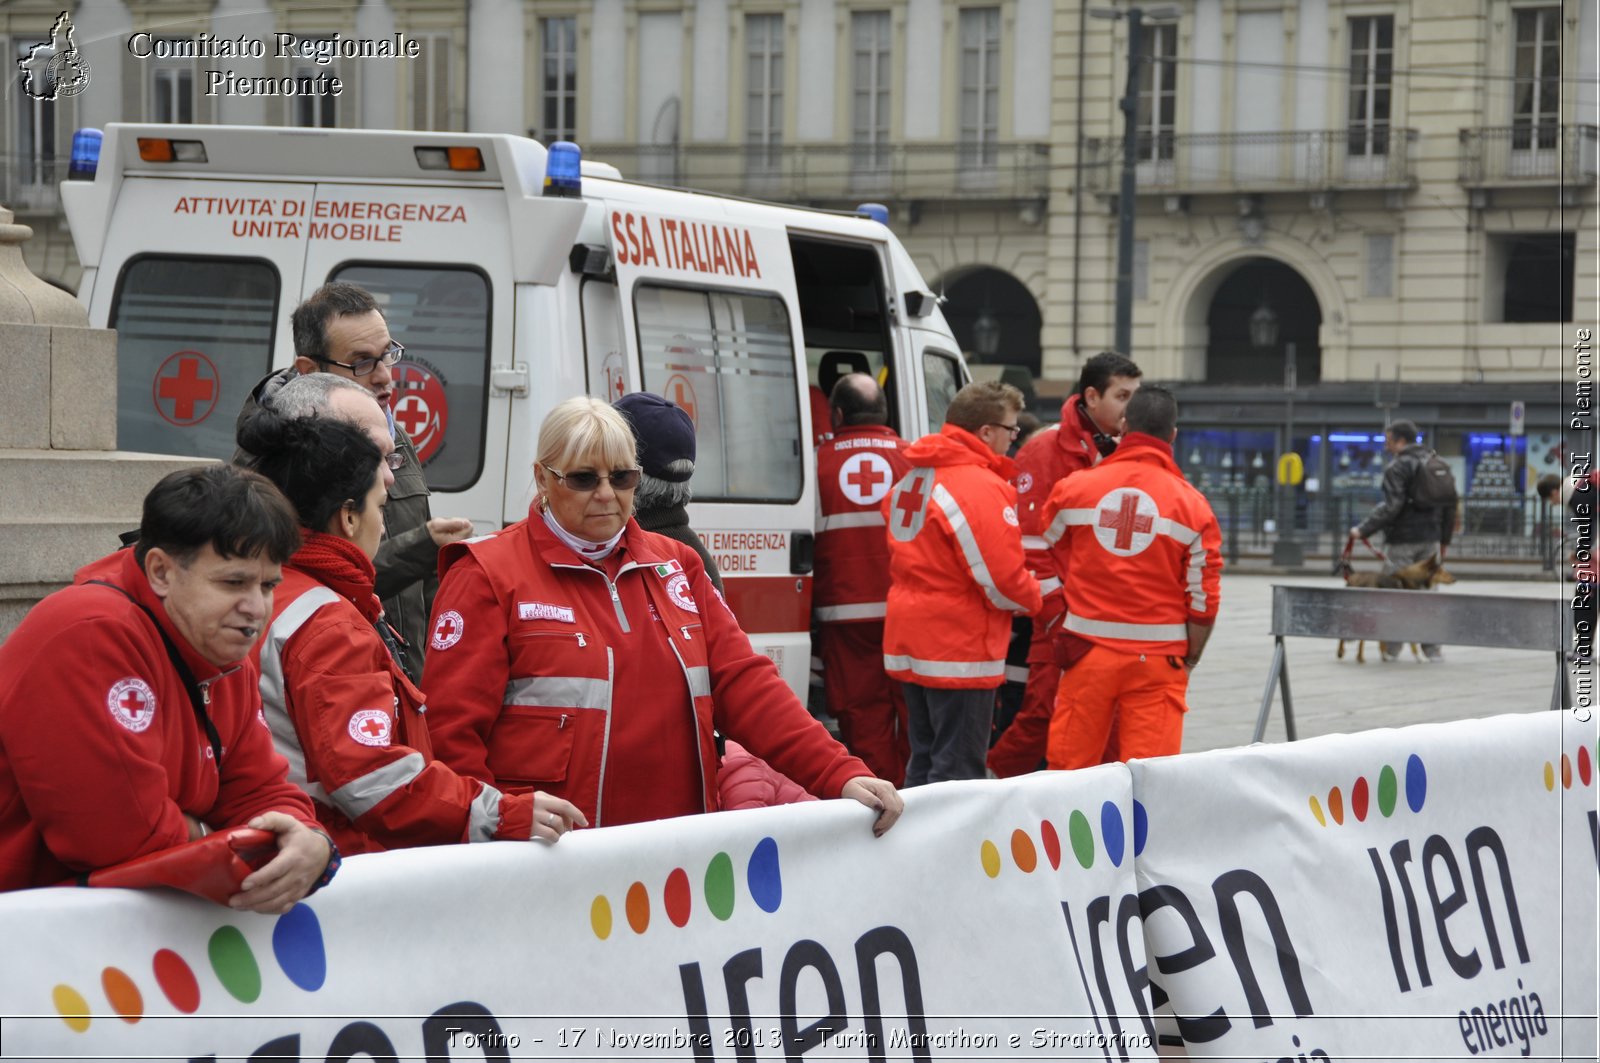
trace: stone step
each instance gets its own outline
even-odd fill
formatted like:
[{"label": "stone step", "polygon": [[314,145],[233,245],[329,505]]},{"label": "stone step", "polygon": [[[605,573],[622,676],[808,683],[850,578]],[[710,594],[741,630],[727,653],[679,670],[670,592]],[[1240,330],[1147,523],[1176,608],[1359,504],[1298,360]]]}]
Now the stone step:
[{"label": "stone step", "polygon": [[6,522],[6,535],[0,538],[0,585],[67,584],[79,568],[114,551],[120,546],[119,535],[138,526],[139,515],[136,510],[129,518],[108,520],[27,520]]},{"label": "stone step", "polygon": [[112,451],[0,450],[0,526],[19,521],[99,522],[114,521],[129,527],[137,525],[144,495],[164,476],[179,469],[207,463],[210,459]]}]

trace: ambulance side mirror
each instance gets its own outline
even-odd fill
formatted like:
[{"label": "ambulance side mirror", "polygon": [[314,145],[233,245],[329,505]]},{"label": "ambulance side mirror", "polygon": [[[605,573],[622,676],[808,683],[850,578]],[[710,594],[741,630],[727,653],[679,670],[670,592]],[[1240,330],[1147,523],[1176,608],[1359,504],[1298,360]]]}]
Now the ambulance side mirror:
[{"label": "ambulance side mirror", "polygon": [[791,575],[806,575],[812,573],[814,566],[814,533],[809,530],[795,530],[790,534],[790,561]]}]

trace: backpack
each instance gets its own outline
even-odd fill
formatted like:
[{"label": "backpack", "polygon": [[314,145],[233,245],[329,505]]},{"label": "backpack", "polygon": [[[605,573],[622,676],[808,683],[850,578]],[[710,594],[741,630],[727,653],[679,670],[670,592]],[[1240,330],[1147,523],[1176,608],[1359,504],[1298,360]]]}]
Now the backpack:
[{"label": "backpack", "polygon": [[1452,471],[1446,462],[1431,450],[1419,464],[1409,484],[1408,501],[1413,506],[1432,509],[1453,508],[1458,501],[1458,493]]}]

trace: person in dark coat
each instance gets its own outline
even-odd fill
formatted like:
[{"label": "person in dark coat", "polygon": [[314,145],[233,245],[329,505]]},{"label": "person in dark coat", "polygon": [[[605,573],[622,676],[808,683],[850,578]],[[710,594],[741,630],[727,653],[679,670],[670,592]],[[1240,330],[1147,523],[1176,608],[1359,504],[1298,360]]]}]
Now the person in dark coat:
[{"label": "person in dark coat", "polygon": [[693,495],[690,486],[696,454],[695,426],[688,413],[669,400],[650,392],[635,392],[612,403],[634,431],[643,475],[635,494],[634,515],[641,527],[689,545],[700,555],[708,575],[719,592],[724,590],[719,570],[699,536],[690,528],[686,508]]}]

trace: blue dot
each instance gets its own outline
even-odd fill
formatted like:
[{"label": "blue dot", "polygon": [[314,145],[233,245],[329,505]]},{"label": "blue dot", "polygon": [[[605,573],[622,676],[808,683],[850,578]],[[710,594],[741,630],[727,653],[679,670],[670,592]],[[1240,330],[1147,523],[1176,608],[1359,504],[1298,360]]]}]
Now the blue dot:
[{"label": "blue dot", "polygon": [[1107,801],[1102,804],[1101,817],[1101,832],[1106,852],[1113,865],[1120,867],[1124,853],[1125,837],[1124,827],[1119,808],[1114,802]]},{"label": "blue dot", "polygon": [[285,975],[293,984],[306,991],[316,991],[322,987],[326,978],[326,954],[319,922],[313,910],[303,903],[299,903],[277,920],[272,936],[272,945],[275,958]]},{"label": "blue dot", "polygon": [[1133,804],[1134,839],[1134,853],[1136,857],[1141,855],[1146,843],[1148,834],[1148,814],[1141,802],[1135,800]]},{"label": "blue dot", "polygon": [[1426,775],[1423,763],[1418,755],[1412,754],[1407,760],[1405,786],[1407,804],[1414,813],[1421,811],[1425,800],[1427,784]]},{"label": "blue dot", "polygon": [[776,912],[781,904],[782,892],[778,845],[774,838],[769,836],[761,840],[752,852],[747,869],[747,881],[753,900],[764,911],[771,913]]}]

